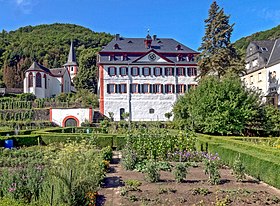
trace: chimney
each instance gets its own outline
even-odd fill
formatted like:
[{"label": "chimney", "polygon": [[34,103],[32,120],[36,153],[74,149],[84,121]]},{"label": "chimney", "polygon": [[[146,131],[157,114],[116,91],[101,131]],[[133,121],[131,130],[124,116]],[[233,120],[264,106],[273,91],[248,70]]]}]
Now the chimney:
[{"label": "chimney", "polygon": [[157,35],[153,35],[153,40],[156,41],[157,37]]},{"label": "chimney", "polygon": [[145,39],[144,41],[145,45],[146,48],[149,49],[151,47],[152,39],[150,35],[148,34]]},{"label": "chimney", "polygon": [[115,40],[118,41],[120,40],[120,34],[116,34],[115,36]]}]

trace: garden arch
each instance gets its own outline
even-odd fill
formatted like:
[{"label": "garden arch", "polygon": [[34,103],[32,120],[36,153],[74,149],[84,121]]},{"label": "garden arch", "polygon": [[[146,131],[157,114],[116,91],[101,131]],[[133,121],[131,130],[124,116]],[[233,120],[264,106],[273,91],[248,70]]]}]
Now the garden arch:
[{"label": "garden arch", "polygon": [[74,116],[68,116],[64,118],[62,123],[62,127],[76,126],[80,126],[79,121],[79,119]]}]

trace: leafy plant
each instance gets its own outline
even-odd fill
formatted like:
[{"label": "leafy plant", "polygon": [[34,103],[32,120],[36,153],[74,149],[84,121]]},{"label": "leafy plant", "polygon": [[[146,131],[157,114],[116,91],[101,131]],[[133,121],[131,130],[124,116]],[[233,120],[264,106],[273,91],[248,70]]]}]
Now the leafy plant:
[{"label": "leafy plant", "polygon": [[128,170],[133,170],[135,168],[137,161],[137,160],[136,156],[133,151],[129,149],[125,149],[124,151],[123,149],[122,156],[122,160],[121,162],[125,169]]},{"label": "leafy plant", "polygon": [[236,158],[233,164],[233,173],[234,175],[237,180],[238,181],[242,181],[246,178],[245,171],[245,166],[243,165],[241,160],[240,159],[240,153]]},{"label": "leafy plant", "polygon": [[210,193],[208,189],[206,188],[196,188],[192,189],[192,194],[195,195],[201,195],[205,196],[209,194]]},{"label": "leafy plant", "polygon": [[186,178],[187,172],[188,164],[184,163],[177,163],[174,169],[173,173],[175,177],[176,182],[180,183],[184,181],[183,180]]},{"label": "leafy plant", "polygon": [[140,190],[139,187],[140,186],[143,184],[139,181],[137,180],[126,180],[125,183],[126,188],[130,191],[138,191]]},{"label": "leafy plant", "polygon": [[153,160],[149,160],[146,165],[145,175],[145,179],[149,182],[158,182],[160,178],[160,174],[157,162]]},{"label": "leafy plant", "polygon": [[216,185],[220,183],[219,163],[219,161],[218,163],[219,157],[217,155],[207,154],[206,153],[205,158],[203,161],[205,169],[204,167],[204,170],[205,174],[208,174],[208,180],[211,184],[215,184]]}]

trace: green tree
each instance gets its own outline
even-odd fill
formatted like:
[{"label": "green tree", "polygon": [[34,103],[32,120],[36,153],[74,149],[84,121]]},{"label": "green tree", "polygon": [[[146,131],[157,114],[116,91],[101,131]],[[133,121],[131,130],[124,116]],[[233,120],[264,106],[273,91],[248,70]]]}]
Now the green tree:
[{"label": "green tree", "polygon": [[258,94],[244,87],[239,77],[233,74],[229,74],[220,79],[215,76],[208,76],[202,79],[200,83],[196,89],[191,91],[180,98],[178,100],[175,104],[173,110],[175,120],[180,121],[186,124],[192,125],[196,131],[215,134],[216,133],[224,135],[233,134],[242,134],[242,132],[246,126],[251,125],[255,122],[259,115],[259,109],[261,104]]},{"label": "green tree", "polygon": [[[3,81],[7,87],[23,87],[23,82],[24,72],[30,67],[31,63],[35,60],[39,63],[49,68],[60,67],[66,63],[68,53],[71,39],[75,40],[74,44],[76,48],[76,52],[78,60],[81,60],[80,65],[81,68],[90,69],[92,68],[83,64],[88,62],[83,60],[80,56],[81,53],[84,57],[91,49],[100,50],[102,46],[106,45],[112,38],[111,34],[93,32],[92,30],[77,25],[69,24],[60,24],[56,23],[56,24],[32,26],[23,27],[16,30],[8,32],[4,31],[0,34],[0,65],[3,76]],[[2,80],[0,75],[0,85]],[[91,72],[88,77],[92,76]],[[83,51],[87,49],[87,53]]]},{"label": "green tree", "polygon": [[223,9],[221,9],[217,4],[215,0],[211,5],[208,18],[204,21],[205,23],[205,35],[202,39],[202,44],[198,50],[202,52],[198,57],[198,64],[200,68],[200,76],[204,76],[210,74],[214,74],[220,77],[224,75],[227,71],[232,71],[236,73],[240,73],[241,71],[240,59],[236,51],[232,45],[230,40],[233,29],[234,24],[230,25],[229,22],[229,16],[225,14]]},{"label": "green tree", "polygon": [[274,131],[279,131],[280,129],[280,113],[279,109],[278,109],[271,105],[265,105],[265,106],[261,108],[261,112],[260,112],[262,119],[262,129],[267,133],[265,134],[269,135]]},{"label": "green tree", "polygon": [[96,65],[96,57],[97,51],[96,49],[88,48],[89,49],[84,49],[80,54],[79,61],[80,65],[79,70],[77,75],[74,79],[74,84],[76,89],[80,90],[81,89],[86,89],[94,93],[96,93],[97,87],[97,69],[95,65]]}]

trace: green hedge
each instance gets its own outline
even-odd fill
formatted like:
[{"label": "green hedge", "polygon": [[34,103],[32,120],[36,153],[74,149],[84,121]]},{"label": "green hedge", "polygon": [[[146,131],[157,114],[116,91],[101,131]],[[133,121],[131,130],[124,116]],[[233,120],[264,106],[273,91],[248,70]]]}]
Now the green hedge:
[{"label": "green hedge", "polygon": [[260,147],[259,145],[255,145],[251,143],[234,140],[226,137],[222,141],[220,137],[210,136],[198,135],[197,149],[214,153],[218,153],[222,160],[228,165],[232,166],[237,156],[240,154],[240,158],[246,169],[246,173],[275,187],[280,188],[280,176],[277,174],[280,174],[280,157],[278,156],[276,151],[272,147],[270,151],[266,146]]},{"label": "green hedge", "polygon": [[126,144],[126,140],[125,136],[121,135],[114,135],[113,138],[113,147],[117,149],[115,150],[120,150],[124,148]]},{"label": "green hedge", "polygon": [[16,147],[29,146],[38,145],[38,143],[42,144],[41,136],[39,135],[18,135],[14,136],[11,136],[1,137],[0,142],[0,146],[2,146],[3,148],[5,140],[9,140],[8,139],[14,140],[14,146]]}]

